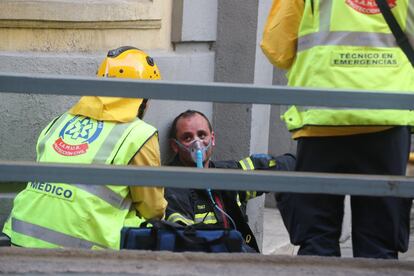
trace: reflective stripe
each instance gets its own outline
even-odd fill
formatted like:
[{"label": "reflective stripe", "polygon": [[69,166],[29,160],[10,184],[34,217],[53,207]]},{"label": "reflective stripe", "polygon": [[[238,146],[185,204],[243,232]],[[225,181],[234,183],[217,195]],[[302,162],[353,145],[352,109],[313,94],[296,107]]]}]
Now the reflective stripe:
[{"label": "reflective stripe", "polygon": [[236,201],[238,206],[241,207],[242,203],[241,203],[239,194],[237,192]]},{"label": "reflective stripe", "polygon": [[[387,48],[398,47],[394,37],[392,33],[387,34],[383,33],[363,32],[330,32],[330,26],[332,11],[332,1],[328,0],[329,1],[320,1],[319,10],[319,15],[320,19],[319,24],[319,32],[314,33],[302,36],[298,38],[298,52],[306,50],[316,46],[325,45],[338,45],[355,46],[378,47],[385,47]],[[406,24],[407,34],[412,43],[414,40],[414,25],[413,21],[414,17],[414,0],[410,0],[408,4],[408,12]]]},{"label": "reflective stripe", "polygon": [[207,213],[195,214],[195,223],[202,223],[209,224],[213,224],[217,223],[217,220],[214,213],[213,212],[209,212]]},{"label": "reflective stripe", "polygon": [[330,30],[330,26],[332,10],[332,3],[333,1],[332,0],[322,1],[324,0],[320,1],[319,10],[319,15],[320,19],[319,26],[319,31],[322,32],[329,32]]},{"label": "reflective stripe", "polygon": [[66,113],[64,113],[54,122],[48,131],[48,132],[41,140],[38,145],[39,151],[38,149],[38,154],[39,154],[37,158],[39,160],[44,153],[45,145],[46,143],[49,139],[55,132],[55,131],[66,118],[69,115]]},{"label": "reflective stripe", "polygon": [[106,186],[102,185],[92,185],[76,184],[72,185],[87,192],[88,192],[98,197],[109,204],[121,210],[130,209],[131,203],[132,205],[132,200],[128,197],[124,198]]},{"label": "reflective stripe", "polygon": [[[98,197],[106,202],[111,205],[122,210],[129,209],[133,201],[128,197],[124,198],[106,186],[98,185],[93,185],[75,184],[76,187],[83,190],[88,192]],[[122,136],[125,131],[133,124],[131,123],[121,123],[115,125],[110,132],[98,151],[95,156],[92,162],[94,164],[105,164],[110,156],[116,144]]]},{"label": "reflective stripe", "polygon": [[185,217],[182,215],[178,213],[173,213],[168,217],[167,221],[174,222],[181,222],[185,224],[186,225],[190,225],[194,224],[194,221]]},{"label": "reflective stripe", "polygon": [[106,248],[106,247],[86,240],[74,237],[40,226],[19,220],[15,218],[12,218],[12,230],[15,232],[48,242],[62,247],[81,248],[91,249],[93,247],[97,247]]},{"label": "reflective stripe", "polygon": [[257,196],[257,192],[255,191],[246,191],[246,201],[250,200],[251,199],[256,197]]},{"label": "reflective stripe", "polygon": [[298,52],[306,50],[316,46],[323,45],[338,45],[355,46],[378,47],[387,47],[385,48],[397,47],[397,45],[394,36],[391,34],[378,33],[366,32],[319,32],[306,35],[299,38],[298,43]]},{"label": "reflective stripe", "polygon": [[92,162],[94,164],[105,164],[110,155],[114,149],[115,146],[118,141],[122,136],[122,135],[128,127],[132,125],[132,123],[117,123],[112,129],[105,140],[96,154]]},{"label": "reflective stripe", "polygon": [[413,46],[414,38],[413,40],[414,34],[414,0],[409,0],[408,3],[408,7],[406,23],[406,31],[407,35],[411,38],[410,41]]},{"label": "reflective stripe", "polygon": [[350,109],[346,110],[330,109],[327,110],[323,109],[312,109],[302,112],[298,110],[294,105],[283,115],[283,119],[287,125],[289,132],[307,126],[375,126],[414,126],[413,111],[409,110],[378,110],[374,109],[368,110],[360,110]]},{"label": "reflective stripe", "polygon": [[247,170],[246,165],[244,161],[244,159],[243,159],[239,161],[240,166],[241,164],[242,170]]},{"label": "reflective stripe", "polygon": [[254,170],[254,166],[252,161],[251,158],[247,157],[249,158],[245,158],[239,161],[240,164],[243,170]]}]

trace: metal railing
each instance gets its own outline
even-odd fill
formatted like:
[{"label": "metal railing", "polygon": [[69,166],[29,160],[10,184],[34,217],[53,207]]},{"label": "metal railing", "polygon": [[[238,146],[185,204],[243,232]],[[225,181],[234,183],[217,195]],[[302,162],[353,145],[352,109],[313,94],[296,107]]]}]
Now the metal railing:
[{"label": "metal railing", "polygon": [[[226,183],[226,190],[257,190],[273,192],[293,192],[339,194],[410,197],[414,197],[414,178],[403,176],[366,175],[265,171],[222,170],[218,169],[200,170],[193,168],[163,167],[144,167],[97,165],[71,165],[65,164],[7,161],[0,161],[0,182],[13,181],[28,181],[59,182],[79,184],[102,185],[115,183],[119,185],[137,185],[154,186],[196,188],[223,188],[222,183]],[[199,84],[185,82],[151,81],[101,78],[16,74],[0,74],[0,93],[71,95],[89,95],[148,98],[153,99],[199,101],[233,103],[246,103],[287,105],[291,104],[321,106],[369,108],[411,109],[414,105],[414,95],[407,93],[390,93],[370,91],[364,92],[341,90],[332,91],[328,90],[296,88],[281,86],[263,86],[244,84],[231,84],[217,83]]]}]

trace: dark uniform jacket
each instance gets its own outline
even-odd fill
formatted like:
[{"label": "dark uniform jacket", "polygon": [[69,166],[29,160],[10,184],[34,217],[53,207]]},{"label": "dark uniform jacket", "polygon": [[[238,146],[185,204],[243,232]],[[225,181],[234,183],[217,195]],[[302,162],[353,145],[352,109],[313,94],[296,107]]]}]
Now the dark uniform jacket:
[{"label": "dark uniform jacket", "polygon": [[[166,214],[166,220],[184,225],[190,225],[198,223],[211,224],[223,228],[236,228],[242,235],[247,245],[259,253],[259,249],[255,238],[248,224],[248,220],[245,209],[248,200],[262,194],[262,192],[248,191],[238,191],[212,190],[213,197],[217,204],[232,220],[216,208],[214,206],[207,190],[201,189],[166,188],[165,193],[165,197],[168,203]],[[295,157],[289,154],[274,158],[269,155],[254,155],[238,162],[233,160],[227,161],[209,161],[209,168],[248,169],[293,170],[295,165]],[[184,166],[177,157],[168,165],[173,166]],[[251,164],[246,166],[242,164]],[[225,187],[225,182],[222,186]]]}]

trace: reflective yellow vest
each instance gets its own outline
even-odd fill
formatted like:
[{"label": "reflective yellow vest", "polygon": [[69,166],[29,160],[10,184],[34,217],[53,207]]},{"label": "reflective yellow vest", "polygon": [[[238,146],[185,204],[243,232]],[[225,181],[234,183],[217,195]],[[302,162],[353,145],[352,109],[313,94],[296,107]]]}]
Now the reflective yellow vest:
[{"label": "reflective yellow vest", "polygon": [[[13,244],[25,247],[50,248],[62,247],[95,249],[102,248],[120,249],[120,232],[126,219],[130,214],[131,200],[128,186],[69,184],[59,183],[29,182],[25,190],[18,194],[15,199],[11,215],[3,230],[10,237]],[[82,116],[76,116],[65,113],[47,126],[42,132],[37,142],[37,162],[48,162],[126,165],[140,149],[150,137],[156,134],[155,128],[138,119],[129,123],[117,123],[106,121],[98,121]]]},{"label": "reflective yellow vest", "polygon": [[[404,54],[397,45],[394,38],[381,14],[375,4],[375,0],[362,1],[354,0],[341,1],[323,0],[305,1],[305,8],[300,26],[296,59],[288,75],[288,85],[295,86],[326,88],[359,89],[405,92],[414,92],[414,69]],[[292,106],[282,117],[291,131],[299,129],[305,126],[375,126],[414,125],[414,112],[407,110],[373,110],[351,109],[328,109],[318,108],[305,111]],[[400,0],[393,3],[392,11],[401,26],[410,38],[414,38],[414,17],[408,15],[408,2],[414,6],[413,0]]]}]

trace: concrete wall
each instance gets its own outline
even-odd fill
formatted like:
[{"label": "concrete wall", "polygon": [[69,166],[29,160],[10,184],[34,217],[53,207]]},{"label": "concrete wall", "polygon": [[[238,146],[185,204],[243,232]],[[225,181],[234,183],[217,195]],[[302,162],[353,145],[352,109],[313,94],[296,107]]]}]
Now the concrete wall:
[{"label": "concrete wall", "polygon": [[[271,4],[272,0],[255,1],[221,0],[219,4],[217,39],[216,48],[215,81],[224,82],[266,84],[272,84],[273,74],[273,68],[263,55],[259,45],[265,20]],[[237,159],[247,156],[252,153],[267,153],[269,149],[269,143],[271,107],[266,105],[246,104],[225,104],[215,103],[213,113],[217,144],[216,151],[216,159]],[[263,228],[263,208],[264,197],[260,197],[249,202],[248,209],[249,223],[261,247]],[[277,136],[271,138],[278,140]]]}]

